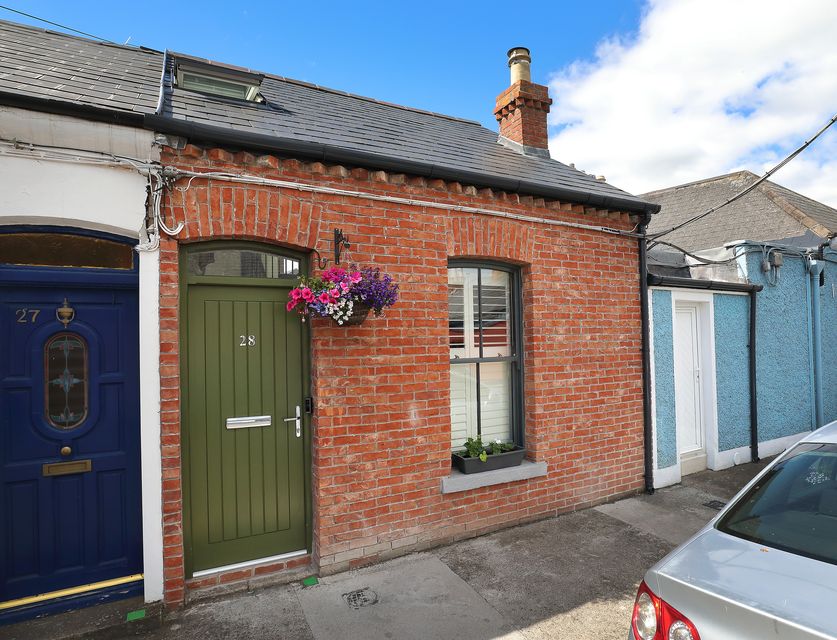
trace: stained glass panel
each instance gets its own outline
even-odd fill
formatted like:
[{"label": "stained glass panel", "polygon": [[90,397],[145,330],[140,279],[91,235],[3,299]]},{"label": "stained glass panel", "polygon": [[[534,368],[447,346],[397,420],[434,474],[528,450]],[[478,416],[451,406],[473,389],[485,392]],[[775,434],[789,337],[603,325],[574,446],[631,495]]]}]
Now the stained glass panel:
[{"label": "stained glass panel", "polygon": [[88,414],[88,359],[87,346],[83,338],[76,334],[65,332],[55,335],[47,341],[44,349],[45,355],[45,412],[47,421],[56,428],[64,430],[72,429],[80,425]]}]

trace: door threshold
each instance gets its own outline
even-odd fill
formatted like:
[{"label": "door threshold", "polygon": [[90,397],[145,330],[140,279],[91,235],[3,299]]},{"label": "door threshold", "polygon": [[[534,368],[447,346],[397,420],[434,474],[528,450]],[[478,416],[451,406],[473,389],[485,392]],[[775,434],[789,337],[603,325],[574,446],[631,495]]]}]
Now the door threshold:
[{"label": "door threshold", "polygon": [[681,456],[681,475],[688,475],[702,471],[707,469],[707,455],[704,451],[700,450],[698,451],[689,452]]},{"label": "door threshold", "polygon": [[0,602],[0,611],[25,606],[69,596],[79,595],[85,593],[106,588],[119,586],[143,580],[143,574],[135,574],[137,575],[128,576],[65,589],[3,602]]},{"label": "door threshold", "polygon": [[252,560],[193,572],[192,578],[200,578],[224,572],[238,570],[264,564],[288,560],[308,554],[306,549]]},{"label": "door threshold", "polygon": [[[143,608],[143,579],[129,580],[131,577],[105,581],[82,587],[56,591],[29,598],[23,598],[2,603],[6,607],[0,611],[0,628],[7,625],[14,625],[18,623],[33,624],[38,628],[41,623],[33,620],[68,612],[76,612],[74,620],[90,617],[77,611],[94,606],[98,611],[98,605],[132,598],[136,599],[130,608]],[[31,637],[52,637],[52,632],[48,633],[36,633]],[[124,621],[124,615],[116,615],[120,623]],[[93,617],[100,622],[101,615],[96,613]],[[73,631],[72,637],[81,637]],[[22,638],[30,637],[23,633]],[[58,637],[64,637],[56,631]],[[116,609],[122,610],[117,604]]]}]

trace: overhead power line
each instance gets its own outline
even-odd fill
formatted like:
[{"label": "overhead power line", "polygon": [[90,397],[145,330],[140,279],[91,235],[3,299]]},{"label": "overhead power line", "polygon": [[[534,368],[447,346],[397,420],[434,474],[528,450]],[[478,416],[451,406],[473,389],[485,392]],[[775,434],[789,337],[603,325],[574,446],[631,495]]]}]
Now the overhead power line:
[{"label": "overhead power line", "polygon": [[65,25],[42,18],[4,5],[0,5],[0,9],[6,10],[10,12],[25,16],[33,19],[42,22],[58,27],[62,29],[89,37],[109,44],[117,44],[111,40],[69,27]]},{"label": "overhead power line", "polygon": [[813,136],[804,143],[767,172],[751,185],[747,187],[724,202],[705,211],[664,231],[647,235],[648,240],[653,242],[662,237],[682,228],[687,225],[702,219],[729,204],[739,199],[750,192],[797,156],[804,150],[837,121],[837,113]]}]

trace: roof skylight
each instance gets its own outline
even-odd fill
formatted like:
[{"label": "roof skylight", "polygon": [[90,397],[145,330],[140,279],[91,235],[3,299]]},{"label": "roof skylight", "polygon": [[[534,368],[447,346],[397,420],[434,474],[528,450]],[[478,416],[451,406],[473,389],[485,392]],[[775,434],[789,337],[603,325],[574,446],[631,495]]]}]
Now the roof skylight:
[{"label": "roof skylight", "polygon": [[176,84],[179,88],[228,98],[256,102],[265,102],[259,91],[263,76],[246,71],[219,67],[212,64],[188,60],[178,62],[176,69]]}]

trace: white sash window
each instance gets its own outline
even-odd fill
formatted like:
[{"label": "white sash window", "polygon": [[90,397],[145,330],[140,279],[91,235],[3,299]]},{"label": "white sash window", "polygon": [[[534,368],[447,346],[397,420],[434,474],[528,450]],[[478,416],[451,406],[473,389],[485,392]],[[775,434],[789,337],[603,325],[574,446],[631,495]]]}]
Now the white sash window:
[{"label": "white sash window", "polygon": [[453,263],[448,271],[451,416],[451,443],[453,449],[461,449],[467,437],[481,437],[484,443],[495,440],[521,444],[520,354],[517,345],[518,340],[519,312],[517,274],[512,270],[490,266]]}]

